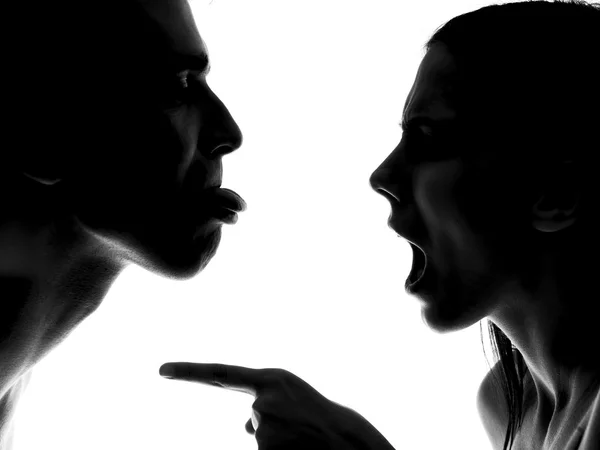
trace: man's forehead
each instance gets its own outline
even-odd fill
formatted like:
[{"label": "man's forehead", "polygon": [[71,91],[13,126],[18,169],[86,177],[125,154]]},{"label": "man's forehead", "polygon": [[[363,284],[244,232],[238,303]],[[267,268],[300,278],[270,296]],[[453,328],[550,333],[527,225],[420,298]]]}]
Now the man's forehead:
[{"label": "man's forehead", "polygon": [[149,16],[159,27],[169,42],[175,53],[183,55],[198,55],[202,57],[206,57],[207,51],[205,44],[202,39],[196,25],[191,8],[187,0],[132,0],[139,3]]}]

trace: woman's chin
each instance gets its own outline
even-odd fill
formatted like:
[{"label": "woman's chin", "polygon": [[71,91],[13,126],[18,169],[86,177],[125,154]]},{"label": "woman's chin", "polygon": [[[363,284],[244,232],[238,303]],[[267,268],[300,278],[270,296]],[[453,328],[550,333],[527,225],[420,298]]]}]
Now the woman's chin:
[{"label": "woman's chin", "polygon": [[[477,309],[469,308],[460,302],[456,302],[456,297],[451,297],[447,296],[443,298],[429,299],[425,298],[422,302],[421,311],[421,319],[426,326],[437,333],[445,333],[459,331],[467,328],[484,318]],[[424,295],[419,297],[423,299]]]}]

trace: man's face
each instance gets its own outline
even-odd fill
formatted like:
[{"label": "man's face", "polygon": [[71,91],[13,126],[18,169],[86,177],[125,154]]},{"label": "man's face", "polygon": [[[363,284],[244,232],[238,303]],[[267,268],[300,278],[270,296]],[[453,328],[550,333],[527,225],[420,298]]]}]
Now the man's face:
[{"label": "man's face", "polygon": [[[244,202],[231,192],[209,189],[222,185],[222,157],[238,148],[243,140],[240,130],[227,109],[206,83],[206,75],[209,69],[207,49],[198,32],[186,0],[152,0],[138,3],[144,7],[130,25],[131,35],[120,38],[132,54],[121,66],[104,68],[105,73],[122,84],[118,94],[108,93],[117,99],[104,117],[96,118],[90,129],[97,127],[97,134],[89,136],[88,146],[82,144],[75,177],[64,182],[70,209],[74,210],[76,219],[87,233],[111,247],[115,254],[150,270],[174,278],[189,278],[203,268],[214,254],[219,243],[222,223],[231,221],[229,208],[240,210]],[[92,89],[106,88],[101,82]]]},{"label": "man's face", "polygon": [[[371,176],[371,186],[390,201],[393,209],[387,224],[410,242],[415,256],[412,270],[405,287],[407,292],[419,298],[423,305],[422,315],[425,322],[438,332],[464,328],[483,318],[506,297],[507,289],[519,280],[517,258],[527,258],[524,249],[518,247],[514,235],[522,230],[516,207],[519,194],[519,185],[513,163],[499,152],[492,152],[461,119],[456,66],[452,56],[444,45],[435,45],[424,57],[404,108],[404,130],[401,142]],[[426,268],[422,278],[413,284],[424,265],[423,253],[426,253]]]}]

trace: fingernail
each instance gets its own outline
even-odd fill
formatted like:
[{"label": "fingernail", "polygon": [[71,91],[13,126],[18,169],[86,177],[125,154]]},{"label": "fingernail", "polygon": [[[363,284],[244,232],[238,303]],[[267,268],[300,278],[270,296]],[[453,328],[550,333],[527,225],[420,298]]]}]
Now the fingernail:
[{"label": "fingernail", "polygon": [[162,366],[161,366],[159,370],[159,374],[164,377],[167,378],[173,378],[175,375],[175,371],[174,367],[166,364]]}]

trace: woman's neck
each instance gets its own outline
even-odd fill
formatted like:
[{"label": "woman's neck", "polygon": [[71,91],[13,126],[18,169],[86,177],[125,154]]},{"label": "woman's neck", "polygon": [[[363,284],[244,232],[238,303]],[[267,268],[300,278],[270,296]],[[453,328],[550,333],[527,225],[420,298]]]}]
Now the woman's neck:
[{"label": "woman's neck", "polygon": [[600,354],[593,347],[592,343],[597,341],[594,309],[588,292],[584,289],[570,289],[569,298],[565,298],[565,289],[560,289],[554,276],[550,276],[542,280],[535,292],[511,292],[512,303],[506,302],[507,308],[489,317],[506,335],[523,356],[530,373],[536,394],[538,406],[551,417],[572,406],[600,376]]}]

